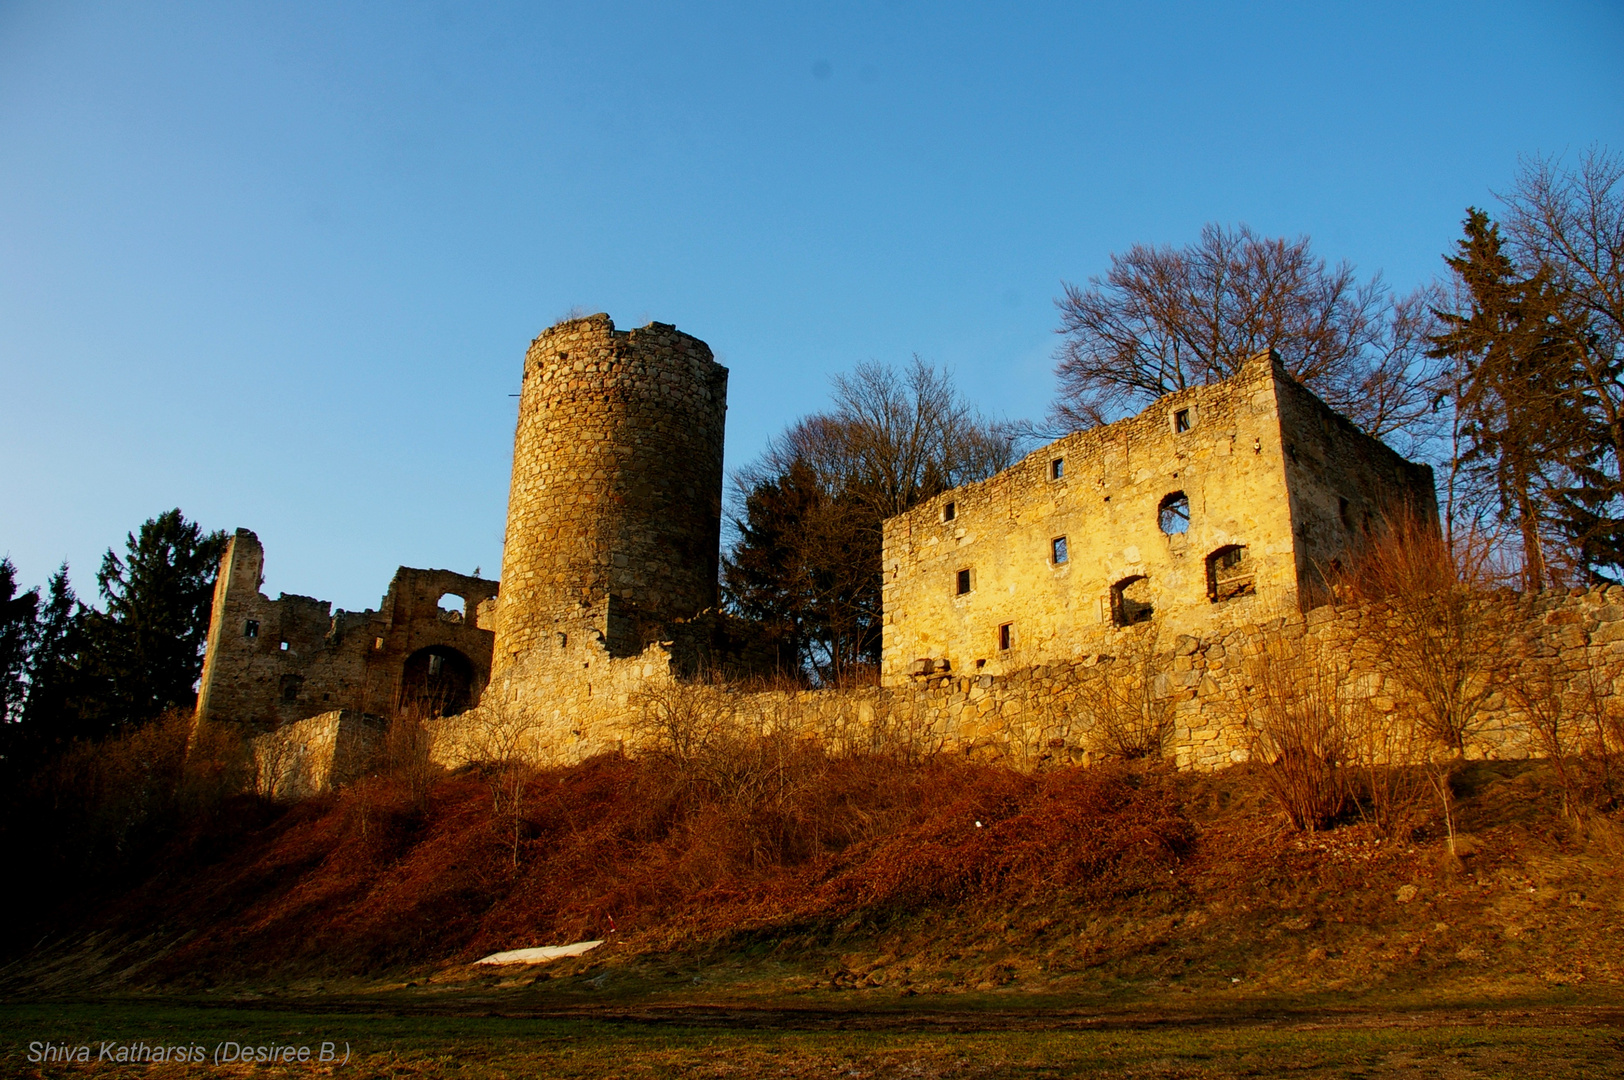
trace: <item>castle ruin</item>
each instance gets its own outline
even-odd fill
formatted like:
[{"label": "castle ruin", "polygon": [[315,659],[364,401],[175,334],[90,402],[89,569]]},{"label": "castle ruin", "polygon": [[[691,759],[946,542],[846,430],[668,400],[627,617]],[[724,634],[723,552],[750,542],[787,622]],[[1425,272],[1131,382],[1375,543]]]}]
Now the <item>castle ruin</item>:
[{"label": "castle ruin", "polygon": [[[675,684],[704,665],[707,615],[716,609],[727,375],[704,342],[660,322],[624,332],[600,314],[562,322],[538,335],[524,357],[501,584],[439,571],[400,569],[379,612],[330,614],[323,601],[259,595],[263,555],[252,533],[239,530],[221,567],[198,707],[199,720],[235,720],[340,758],[343,724],[421,704],[436,716],[480,715],[518,706],[535,722],[532,751],[539,760],[570,761],[625,745],[648,691]],[[886,722],[904,698],[909,717],[939,713],[948,738],[971,744],[992,700],[1002,716],[1023,708],[1010,689],[1040,670],[1058,695],[1081,658],[1113,652],[1112,639],[1152,627],[1169,641],[1219,640],[1234,629],[1302,613],[1323,601],[1325,571],[1356,553],[1371,530],[1401,512],[1437,520],[1431,473],[1364,434],[1290,378],[1274,354],[1262,354],[1225,381],[1164,397],[1134,417],[1054,441],[998,475],[942,493],[884,524],[882,690],[846,700],[818,690],[797,695],[811,712],[841,713],[844,726]],[[1235,751],[1218,743],[1175,756],[1186,764],[1219,764]],[[467,759],[449,725],[436,755],[448,762]],[[460,611],[437,605],[446,592],[463,599]]]},{"label": "castle ruin", "polygon": [[884,523],[882,683],[889,685],[938,673],[999,674],[1095,652],[1114,631],[1153,621],[1168,635],[1200,635],[1308,608],[1325,598],[1325,574],[1360,548],[1373,529],[1404,514],[1437,523],[1432,469],[1409,462],[1329,408],[1290,377],[1272,352],[1252,358],[1229,380],[1165,396],[1134,417],[1061,438],[991,478],[947,491]]}]

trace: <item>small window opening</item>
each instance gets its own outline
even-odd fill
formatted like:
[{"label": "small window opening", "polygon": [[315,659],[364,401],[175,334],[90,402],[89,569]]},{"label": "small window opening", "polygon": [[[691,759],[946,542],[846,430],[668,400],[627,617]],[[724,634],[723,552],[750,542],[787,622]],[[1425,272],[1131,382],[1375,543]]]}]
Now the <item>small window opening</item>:
[{"label": "small window opening", "polygon": [[443,621],[458,623],[464,621],[466,610],[466,600],[458,594],[448,592],[441,595],[438,602],[438,616]]},{"label": "small window opening", "polygon": [[1153,606],[1148,578],[1143,575],[1132,575],[1121,580],[1111,589],[1111,603],[1113,623],[1121,628],[1150,621],[1153,615]]},{"label": "small window opening", "polygon": [[1340,521],[1346,530],[1352,531],[1353,525],[1350,509],[1350,502],[1344,497],[1339,497],[1338,502],[1338,509]]},{"label": "small window opening", "polygon": [[303,679],[300,675],[289,675],[280,677],[280,698],[282,703],[291,704],[297,701],[302,687]]},{"label": "small window opening", "polygon": [[568,644],[568,635],[564,632],[558,632],[557,634],[558,644],[560,648],[565,648]]},{"label": "small window opening", "polygon": [[279,641],[279,649],[284,652],[289,651],[290,643],[285,639]]},{"label": "small window opening", "polygon": [[384,647],[385,643],[383,637],[375,637],[373,647],[375,651],[381,651]]},{"label": "small window opening", "polygon": [[1051,561],[1056,565],[1065,564],[1068,558],[1067,538],[1064,536],[1054,538],[1051,542]]},{"label": "small window opening", "polygon": [[444,662],[444,657],[437,653],[433,653],[428,658],[428,674],[431,676],[436,676],[440,674],[443,668]]},{"label": "small window opening", "polygon": [[1050,468],[1050,476],[1052,480],[1059,480],[1064,478],[1064,469],[1065,463],[1063,458],[1052,460]]},{"label": "small window opening", "polygon": [[952,521],[956,518],[956,502],[949,502],[943,507],[942,518],[943,522]]},{"label": "small window opening", "polygon": [[986,659],[979,658],[975,660],[974,666],[978,670],[985,667],[986,663]]},{"label": "small window opening", "polygon": [[243,635],[246,639],[257,639],[259,632],[259,621],[250,619],[245,621]]},{"label": "small window opening", "polygon": [[1012,647],[1013,635],[1013,624],[1006,623],[999,626],[999,650],[1006,651]]},{"label": "small window opening", "polygon": [[971,569],[962,569],[956,572],[955,587],[956,595],[964,595],[971,591]]},{"label": "small window opening", "polygon": [[1183,433],[1189,431],[1191,427],[1191,414],[1188,408],[1175,410],[1173,417],[1173,425],[1176,433]]},{"label": "small window opening", "polygon": [[1158,521],[1161,531],[1168,535],[1178,535],[1187,532],[1190,524],[1190,512],[1189,501],[1184,492],[1180,491],[1167,495],[1160,503],[1158,513]]},{"label": "small window opening", "polygon": [[1241,597],[1255,594],[1255,568],[1248,556],[1248,548],[1243,545],[1227,545],[1214,551],[1207,559],[1208,596],[1212,603],[1220,603]]}]

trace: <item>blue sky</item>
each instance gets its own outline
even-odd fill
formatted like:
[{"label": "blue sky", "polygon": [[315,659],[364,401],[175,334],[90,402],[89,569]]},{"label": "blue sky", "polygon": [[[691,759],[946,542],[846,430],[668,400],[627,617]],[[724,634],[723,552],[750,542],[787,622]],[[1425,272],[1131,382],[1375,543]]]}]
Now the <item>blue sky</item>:
[{"label": "blue sky", "polygon": [[66,557],[81,594],[92,594],[99,554],[146,518],[176,504],[210,528],[252,527],[268,545],[267,592],[311,593],[352,609],[375,605],[396,565],[498,569],[520,360],[532,336],[570,310],[609,311],[623,329],[656,318],[705,339],[731,369],[728,465],[750,461],[774,431],[826,402],[829,376],[868,359],[902,363],[914,352],[945,366],[990,415],[1038,418],[1049,406],[1059,283],[1099,274],[1132,242],[1188,243],[1208,220],[1313,238],[1317,251],[1408,289],[1436,274],[1467,204],[1490,204],[1526,154],[1574,154],[1595,142],[1624,151],[1624,5],[1612,2],[1335,4],[737,4],[0,3],[0,548],[35,585]]}]

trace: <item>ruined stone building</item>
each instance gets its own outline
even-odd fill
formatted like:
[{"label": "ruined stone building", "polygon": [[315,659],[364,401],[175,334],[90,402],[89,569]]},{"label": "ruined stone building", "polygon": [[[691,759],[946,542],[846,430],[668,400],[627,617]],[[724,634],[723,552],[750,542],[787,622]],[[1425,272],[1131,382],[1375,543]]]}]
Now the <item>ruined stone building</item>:
[{"label": "ruined stone building", "polygon": [[1273,354],[1260,354],[1229,380],[1168,395],[1134,417],[1059,439],[990,479],[950,490],[884,523],[882,681],[889,685],[938,672],[997,674],[1089,653],[1114,630],[1152,622],[1169,635],[1198,635],[1306,608],[1323,597],[1324,575],[1385,520],[1405,512],[1436,522],[1436,499],[1430,467],[1410,463],[1333,411],[1289,376]]},{"label": "ruined stone building", "polygon": [[[571,761],[624,743],[644,694],[702,666],[705,616],[717,605],[727,375],[704,342],[660,322],[623,332],[601,314],[562,322],[534,339],[524,359],[500,585],[446,571],[400,569],[378,611],[329,613],[329,604],[304,597],[260,595],[264,554],[252,532],[239,531],[230,543],[217,586],[197,715],[286,731],[296,754],[336,761],[356,718],[413,707],[437,715],[491,716],[517,705],[536,726],[537,755]],[[1199,638],[1317,604],[1326,570],[1358,549],[1367,533],[1400,512],[1436,517],[1431,473],[1365,435],[1290,378],[1273,355],[1264,354],[1227,381],[1166,396],[1136,416],[1053,442],[995,477],[946,492],[885,523],[883,685],[919,689],[914,708],[950,710],[955,731],[971,732],[965,705],[1004,676],[1107,651],[1110,637],[1127,631]]]},{"label": "ruined stone building", "polygon": [[255,533],[241,528],[229,540],[216,583],[197,708],[199,721],[231,720],[262,732],[323,713],[345,710],[382,717],[404,708],[434,715],[459,712],[477,702],[490,674],[492,619],[498,583],[449,571],[399,568],[377,611],[331,612],[329,602],[284,593],[273,601],[262,595],[264,552]]},{"label": "ruined stone building", "polygon": [[561,732],[578,727],[571,716],[645,679],[663,677],[692,644],[687,623],[717,605],[726,373],[703,342],[662,323],[622,332],[603,314],[559,323],[535,338],[524,360],[499,603],[496,583],[441,570],[400,569],[378,611],[331,613],[327,602],[288,594],[272,601],[260,594],[264,554],[254,534],[242,529],[232,538],[217,581],[197,713],[201,721],[234,720],[263,731],[321,714],[389,715],[407,706],[450,716],[480,703],[494,674],[506,695],[545,703]]}]

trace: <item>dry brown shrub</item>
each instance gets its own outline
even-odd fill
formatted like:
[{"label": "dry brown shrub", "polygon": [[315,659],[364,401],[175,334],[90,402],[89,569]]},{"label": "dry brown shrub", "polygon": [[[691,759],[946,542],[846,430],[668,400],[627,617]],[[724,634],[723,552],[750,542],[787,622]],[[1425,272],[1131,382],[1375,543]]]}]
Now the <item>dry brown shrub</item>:
[{"label": "dry brown shrub", "polygon": [[1348,714],[1349,725],[1344,745],[1347,753],[1347,777],[1359,816],[1389,837],[1408,836],[1428,786],[1420,764],[1427,756],[1426,741],[1417,724],[1415,710],[1381,711],[1370,700],[1381,677],[1377,672],[1354,673],[1346,690],[1352,697]]},{"label": "dry brown shrub", "polygon": [[1077,689],[1077,710],[1090,719],[1089,737],[1092,749],[1103,757],[1127,760],[1162,758],[1172,732],[1177,701],[1164,676],[1170,667],[1170,656],[1159,649],[1159,635],[1153,624],[1122,631],[1117,637],[1119,653],[1114,657],[1104,657],[1086,673]]},{"label": "dry brown shrub", "polygon": [[391,721],[385,733],[379,757],[379,766],[383,774],[394,779],[403,786],[413,810],[420,813],[426,811],[432,787],[442,771],[432,760],[432,734],[426,722],[436,716],[417,708],[402,709]]},{"label": "dry brown shrub", "polygon": [[470,758],[477,764],[489,790],[493,817],[503,837],[512,870],[517,871],[524,842],[527,798],[537,771],[532,764],[536,742],[544,726],[544,722],[535,704],[519,694],[508,692],[488,692],[478,708],[464,714],[462,728]]},{"label": "dry brown shrub", "polygon": [[1260,765],[1273,797],[1297,828],[1312,831],[1325,827],[1343,811],[1349,796],[1347,768],[1355,725],[1351,716],[1356,709],[1347,663],[1318,644],[1301,639],[1275,641],[1247,663],[1247,684],[1235,706],[1252,739],[1251,758]]},{"label": "dry brown shrub", "polygon": [[1455,850],[1456,825],[1452,778],[1467,749],[1495,720],[1490,705],[1513,666],[1507,605],[1490,594],[1507,580],[1492,537],[1466,530],[1445,538],[1431,522],[1413,515],[1401,515],[1385,522],[1351,567],[1336,577],[1334,587],[1343,598],[1368,605],[1382,639],[1381,664],[1403,691],[1397,706],[1408,713],[1422,739],[1427,778],[1444,814],[1451,853]]},{"label": "dry brown shrub", "polygon": [[1405,691],[1403,705],[1414,710],[1419,729],[1440,750],[1458,759],[1490,720],[1489,703],[1508,667],[1506,607],[1490,595],[1506,578],[1496,559],[1496,546],[1489,537],[1465,531],[1447,539],[1429,522],[1407,515],[1388,520],[1349,569],[1338,576],[1335,585],[1344,598],[1368,605],[1378,621],[1383,665]]},{"label": "dry brown shrub", "polygon": [[638,695],[639,719],[633,730],[631,752],[656,764],[670,797],[686,811],[726,816],[736,827],[722,829],[737,837],[744,860],[752,865],[769,865],[807,847],[802,829],[818,834],[819,824],[804,820],[797,807],[822,779],[829,759],[812,732],[812,724],[793,695],[742,695],[723,685],[711,683],[674,683],[645,689]]},{"label": "dry brown shrub", "polygon": [[1526,656],[1510,672],[1505,684],[1507,697],[1528,724],[1541,751],[1556,773],[1565,817],[1584,823],[1595,811],[1608,812],[1620,805],[1624,746],[1624,706],[1612,692],[1624,673],[1624,663],[1596,658],[1575,672],[1553,657]]}]

